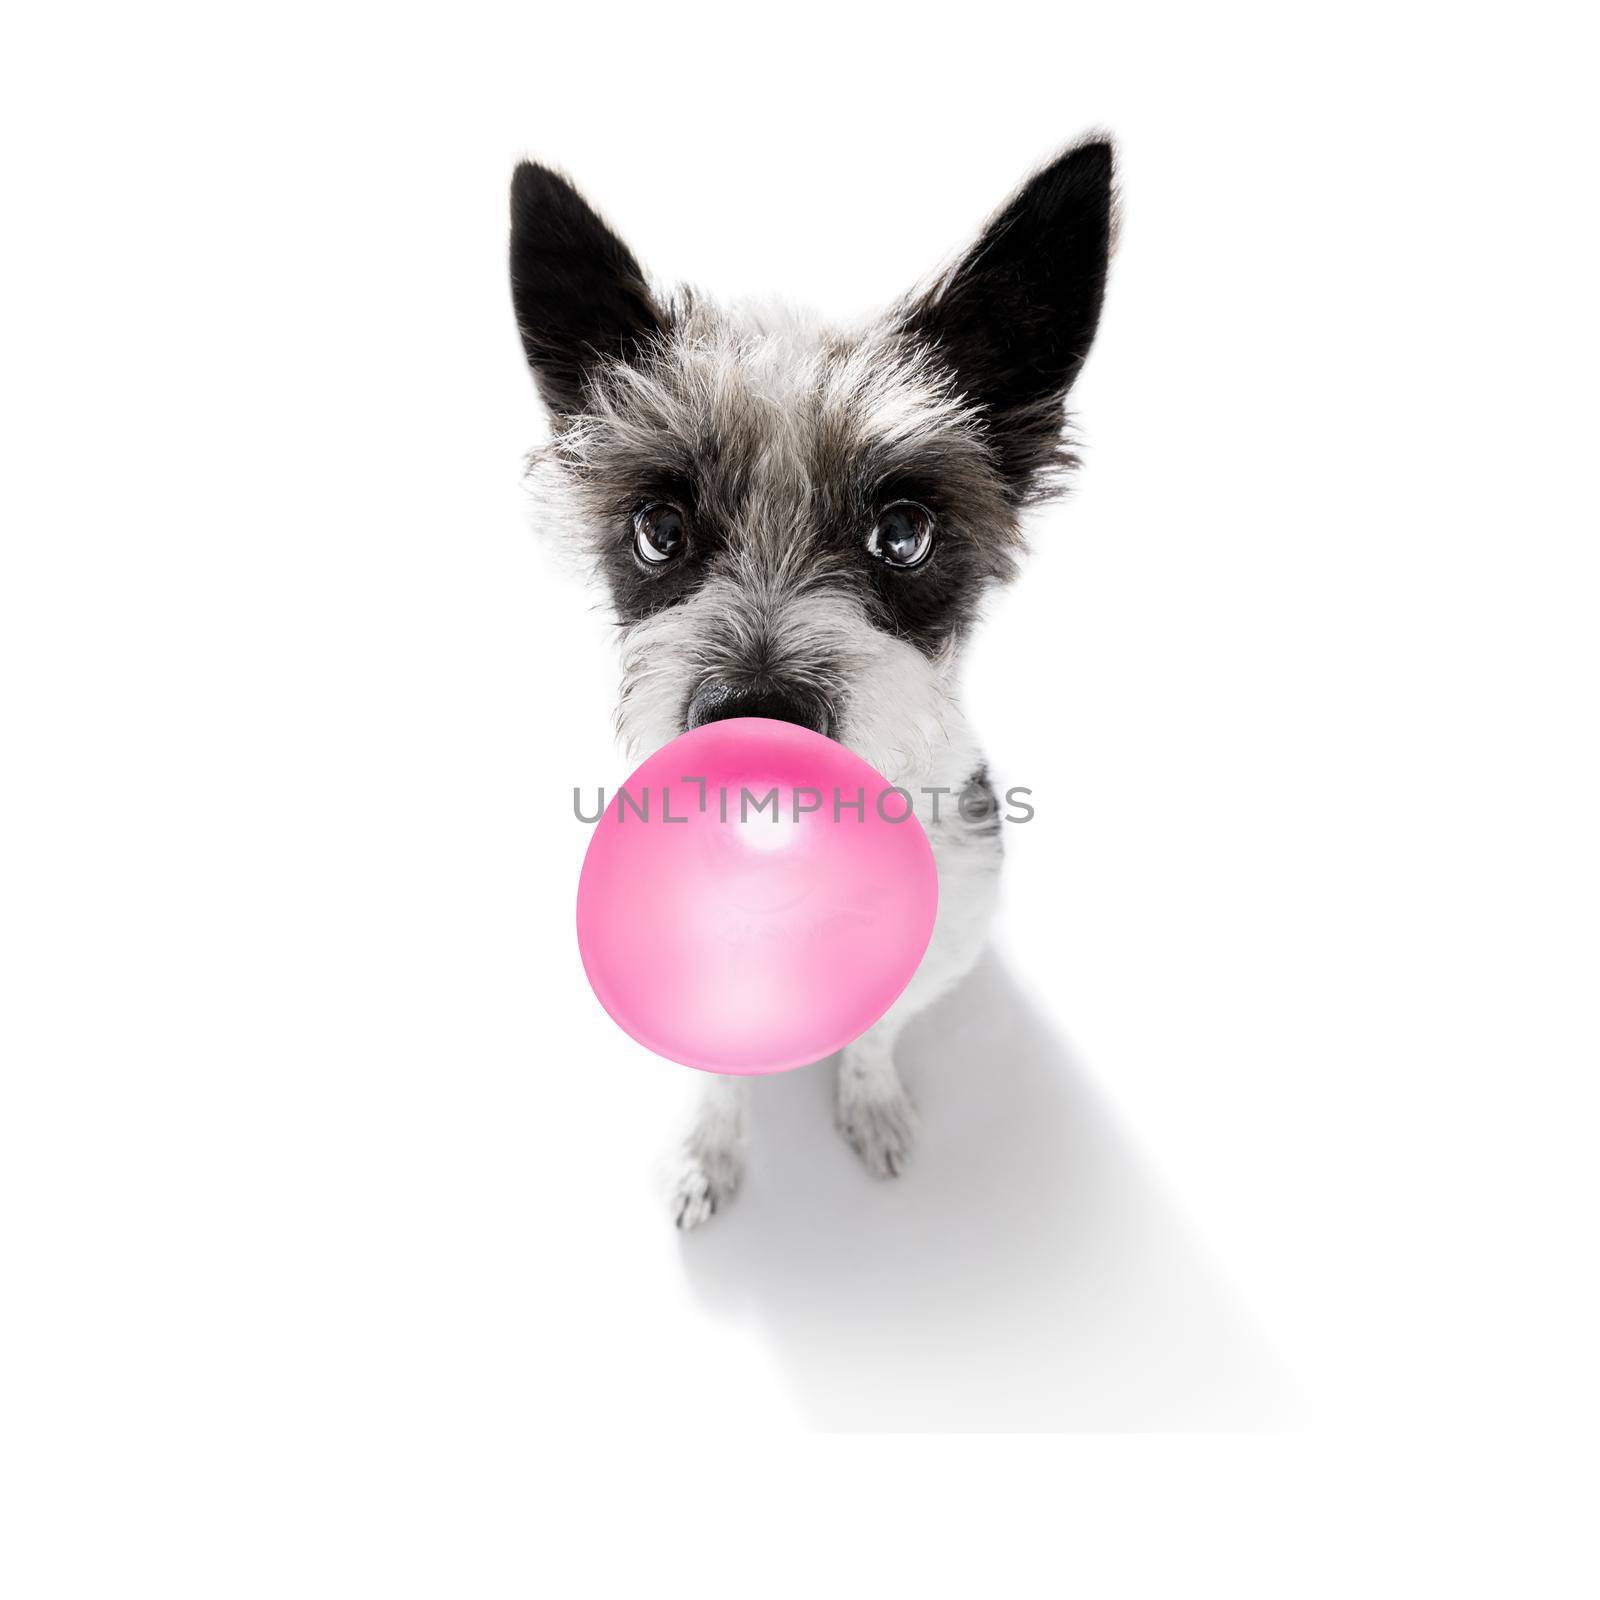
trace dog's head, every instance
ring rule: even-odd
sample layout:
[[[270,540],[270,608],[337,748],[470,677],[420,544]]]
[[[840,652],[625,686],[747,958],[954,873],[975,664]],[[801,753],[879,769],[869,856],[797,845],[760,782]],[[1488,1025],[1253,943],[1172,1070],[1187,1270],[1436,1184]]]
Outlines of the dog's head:
[[[524,350],[554,422],[552,443],[532,460],[536,491],[599,567],[625,630],[619,727],[636,752],[652,750],[690,726],[734,715],[760,715],[803,723],[838,738],[892,776],[924,770],[951,706],[953,660],[987,586],[1010,577],[1020,543],[1019,510],[1054,489],[1072,460],[1063,447],[1064,400],[1089,351],[1101,307],[1112,221],[1112,151],[1100,140],[1071,149],[1026,183],[939,281],[862,330],[820,329],[788,315],[716,308],[688,293],[656,295],[632,254],[563,177],[526,162],[512,185],[511,281]]]

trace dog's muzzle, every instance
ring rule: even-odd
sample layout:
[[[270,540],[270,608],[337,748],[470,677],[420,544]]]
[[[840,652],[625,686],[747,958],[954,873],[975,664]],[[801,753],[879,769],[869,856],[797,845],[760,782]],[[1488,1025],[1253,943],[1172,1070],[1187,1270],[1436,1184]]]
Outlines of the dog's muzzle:
[[[832,718],[826,704],[818,697],[808,692],[776,684],[757,688],[743,687],[712,681],[702,686],[690,700],[685,717],[686,730],[716,721],[742,717],[759,717],[798,724],[828,737],[832,737]]]

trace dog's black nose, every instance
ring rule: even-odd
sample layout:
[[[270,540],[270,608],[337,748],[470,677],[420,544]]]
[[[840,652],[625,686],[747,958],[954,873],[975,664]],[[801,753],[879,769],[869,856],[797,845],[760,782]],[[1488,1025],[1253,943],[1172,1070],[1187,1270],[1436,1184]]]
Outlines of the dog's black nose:
[[[686,729],[692,729],[707,723],[741,717],[759,717],[796,724],[831,737],[831,719],[827,707],[819,698],[804,691],[780,685],[772,685],[760,688],[741,688],[714,681],[703,686],[691,699],[686,714]]]

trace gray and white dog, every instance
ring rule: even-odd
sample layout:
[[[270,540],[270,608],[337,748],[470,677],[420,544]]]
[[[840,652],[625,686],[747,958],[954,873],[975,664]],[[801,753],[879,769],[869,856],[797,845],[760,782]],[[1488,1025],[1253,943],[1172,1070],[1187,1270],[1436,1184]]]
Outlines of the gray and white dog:
[[[552,419],[552,441],[530,459],[530,481],[543,515],[598,568],[621,624],[620,733],[639,757],[703,722],[744,714],[794,721],[835,737],[913,795],[939,864],[940,901],[935,935],[918,973],[888,1014],[841,1054],[837,1087],[837,1123],[873,1173],[898,1174],[911,1145],[915,1117],[892,1056],[905,1023],[969,972],[981,950],[997,891],[1001,830],[981,755],[958,702],[959,657],[986,588],[1014,575],[1022,510],[1059,489],[1074,462],[1063,443],[1064,401],[1090,349],[1102,303],[1113,222],[1112,146],[1098,137],[1071,148],[1029,179],[949,271],[864,328],[840,329],[765,310],[717,307],[689,291],[657,292],[629,250],[563,177],[532,162],[519,165],[512,182],[510,267],[523,348]],[[735,1192],[742,1174],[745,1079],[713,1077],[681,1148],[670,1205],[679,1228],[698,1226]]]

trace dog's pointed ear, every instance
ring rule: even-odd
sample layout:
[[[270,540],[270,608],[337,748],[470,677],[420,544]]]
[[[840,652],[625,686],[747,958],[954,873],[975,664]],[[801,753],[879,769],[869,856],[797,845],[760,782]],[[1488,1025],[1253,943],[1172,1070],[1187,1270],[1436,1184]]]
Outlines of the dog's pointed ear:
[[[1056,455],[1063,418],[1063,403],[1089,352],[1098,323],[1105,286],[1113,216],[1113,150],[1108,140],[1097,138],[1068,150],[1029,179],[989,222],[971,248],[907,313],[906,330],[935,348],[954,376],[958,392],[984,412],[1004,472],[1020,491]]]
[[[525,353],[546,404],[558,417],[582,410],[588,377],[598,360],[632,358],[666,327],[636,258],[565,178],[533,162],[522,162],[514,172],[511,189],[510,272],[514,307]]]

